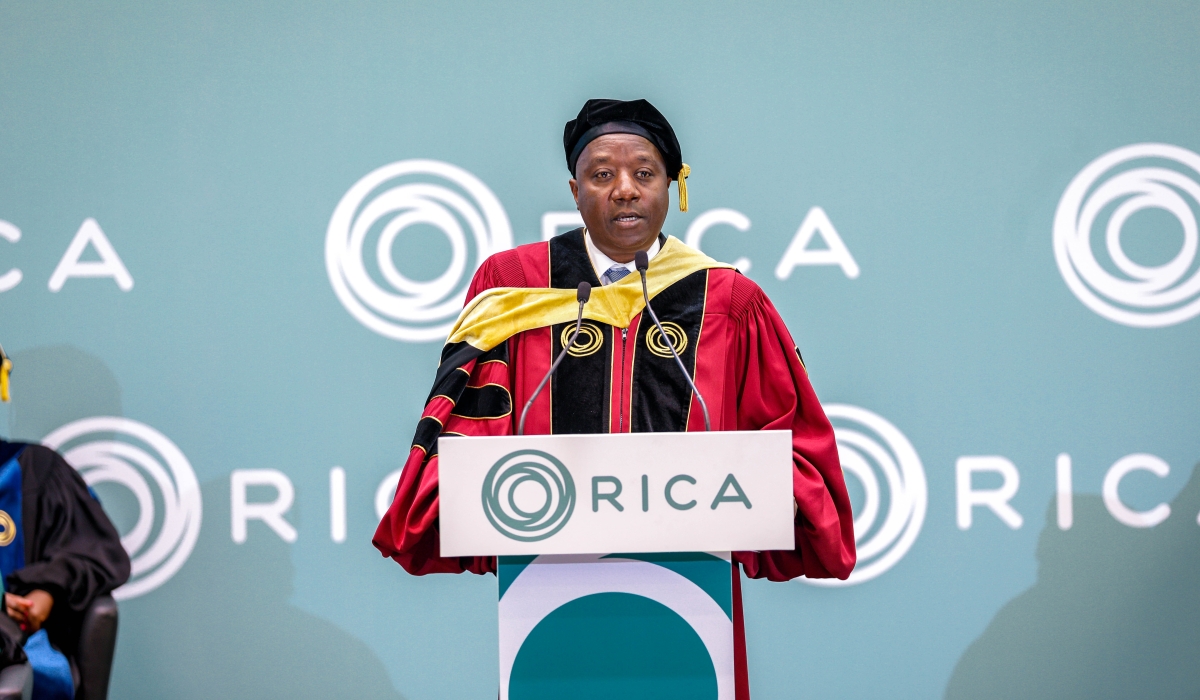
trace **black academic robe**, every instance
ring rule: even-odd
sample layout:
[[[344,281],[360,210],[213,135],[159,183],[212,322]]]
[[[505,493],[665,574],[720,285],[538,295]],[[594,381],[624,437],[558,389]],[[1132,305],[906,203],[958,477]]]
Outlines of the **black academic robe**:
[[[22,522],[25,566],[5,576],[5,590],[20,596],[39,589],[50,593],[54,599],[52,611],[44,626],[52,644],[70,657],[75,653],[83,614],[97,597],[109,593],[128,580],[130,573],[130,559],[121,544],[119,534],[79,474],[56,451],[41,445],[0,441],[0,466],[16,456],[22,475]],[[16,626],[4,625],[0,627],[0,653],[14,648],[12,640],[4,639]]]

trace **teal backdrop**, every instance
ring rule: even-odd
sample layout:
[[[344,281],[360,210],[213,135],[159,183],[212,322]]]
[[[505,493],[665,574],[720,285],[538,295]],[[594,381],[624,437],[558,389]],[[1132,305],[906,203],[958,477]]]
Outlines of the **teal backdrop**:
[[[821,400],[838,407],[836,424],[871,576],[847,587],[748,581],[743,592],[754,698],[1184,698],[1200,696],[1200,361],[1196,219],[1200,211],[1200,7],[1191,2],[821,3],[222,3],[185,0],[172,3],[2,2],[0,12],[0,340],[15,362],[12,402],[0,409],[0,434],[71,448],[143,565],[123,600],[112,698],[317,697],[443,699],[495,697],[497,678],[496,578],[468,576],[411,577],[370,547],[381,483],[402,464],[438,358],[440,342],[394,337],[438,334],[440,311],[489,249],[541,240],[545,214],[573,211],[561,146],[562,127],[588,97],[648,98],[672,120],[691,168],[689,213],[671,212],[665,232],[683,238],[711,222],[701,244],[711,256],[739,264],[772,297],[797,340]],[[381,166],[417,160],[401,168],[391,212],[369,217],[350,189]],[[105,440],[131,445],[153,459],[103,471]],[[360,215],[363,249],[338,247],[351,228],[333,217],[340,201]],[[364,202],[383,197],[367,182]]]

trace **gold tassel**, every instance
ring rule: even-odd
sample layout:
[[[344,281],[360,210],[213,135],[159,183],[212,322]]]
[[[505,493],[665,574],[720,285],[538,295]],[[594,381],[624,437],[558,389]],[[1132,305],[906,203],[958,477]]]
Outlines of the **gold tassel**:
[[[0,401],[6,402],[10,402],[9,383],[9,375],[13,366],[11,360],[4,358],[0,365]]]
[[[680,212],[688,212],[688,196],[687,191],[686,178],[690,175],[691,171],[690,166],[683,164],[678,174],[677,179]]]

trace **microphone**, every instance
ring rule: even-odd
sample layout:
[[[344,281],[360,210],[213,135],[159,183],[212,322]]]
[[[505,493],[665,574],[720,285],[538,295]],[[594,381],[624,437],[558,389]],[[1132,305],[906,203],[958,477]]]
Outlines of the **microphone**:
[[[528,412],[536,399],[565,357],[568,351],[575,343],[580,333],[583,317],[584,306],[590,298],[591,286],[587,281],[579,283],[577,290],[578,312],[574,331],[566,344],[523,408],[518,425],[517,435],[524,435],[524,427]]]
[[[666,334],[650,303],[650,299],[648,295],[646,274],[649,263],[648,254],[644,251],[637,251],[635,255],[635,265],[641,277],[643,293],[646,309],[658,330],[664,342],[667,346],[699,402],[702,409],[706,431],[711,431],[711,425],[709,413],[706,403],[670,340]]]

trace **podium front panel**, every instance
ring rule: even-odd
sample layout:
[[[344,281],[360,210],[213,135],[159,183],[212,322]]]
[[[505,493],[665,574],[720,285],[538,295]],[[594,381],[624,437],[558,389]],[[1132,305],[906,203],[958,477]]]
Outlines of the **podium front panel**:
[[[441,556],[527,555],[620,552],[639,553],[705,551],[792,550],[794,543],[791,434],[787,431],[746,431],[738,432],[469,437],[443,437],[438,440]]]
[[[675,698],[694,700],[734,700],[732,568],[728,552],[706,553],[586,555],[552,555],[499,558],[500,700],[596,699],[659,700]]]

